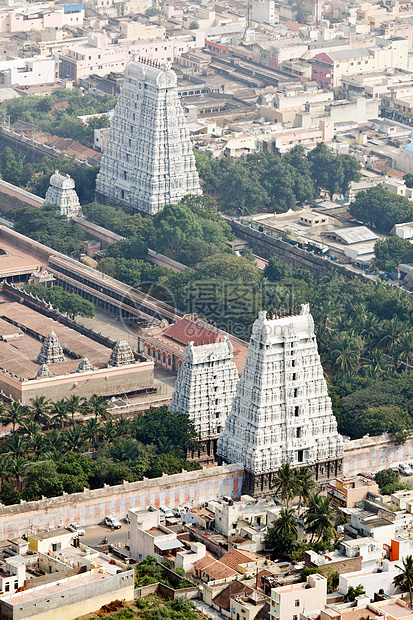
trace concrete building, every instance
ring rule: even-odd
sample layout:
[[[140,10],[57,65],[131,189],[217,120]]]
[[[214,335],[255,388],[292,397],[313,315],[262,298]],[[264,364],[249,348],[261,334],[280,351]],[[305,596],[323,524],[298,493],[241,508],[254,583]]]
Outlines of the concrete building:
[[[150,62],[135,60],[128,65],[124,84],[116,106],[96,183],[96,192],[103,197],[115,198],[144,213],[153,215],[162,210],[165,205],[179,202],[186,194],[201,194],[193,152],[185,117],[177,94],[177,76],[168,63],[160,66]]]
[[[26,559],[20,555],[14,555],[14,556],[7,558],[5,562],[0,563],[0,592],[1,596],[16,592],[20,588],[25,585],[26,573]]]
[[[264,22],[271,24],[278,23],[278,15],[275,10],[275,0],[255,0],[252,4],[252,20],[260,24]]]
[[[84,5],[80,3],[72,3],[51,5],[46,3],[44,4],[31,4],[27,6],[14,7],[12,6],[3,7],[0,11],[0,33],[9,33],[28,32],[34,30],[44,30],[48,28],[60,29],[66,26],[75,26],[82,27],[84,18]]]
[[[50,184],[45,196],[45,204],[57,205],[59,209],[57,213],[66,216],[69,220],[73,217],[78,216],[81,210],[79,199],[75,190],[75,181],[67,174],[61,173],[57,169],[50,179]]]
[[[366,499],[368,494],[379,494],[379,486],[372,480],[359,476],[348,479],[342,478],[338,478],[330,482],[327,487],[327,491],[333,503],[341,507],[350,508],[355,507],[357,503]]]
[[[199,542],[195,542],[190,544],[190,550],[179,551],[176,553],[175,564],[175,568],[182,568],[186,573],[190,573],[193,571],[193,567],[194,563],[200,559],[204,558],[206,555],[206,546]]]
[[[408,43],[407,39],[376,37],[376,46],[352,49],[350,48],[337,51],[321,52],[315,55],[312,62],[312,80],[316,81],[321,88],[331,89],[340,86],[342,76],[349,76],[364,73],[382,71],[387,68],[408,69]]]
[[[121,600],[130,601],[134,600],[134,573],[133,569],[112,574],[104,570],[96,568],[91,570],[28,588],[24,591],[4,596],[0,600],[0,614],[2,618],[9,620],[25,620],[29,618],[33,620],[49,620],[54,617],[65,618],[65,620],[73,620],[81,615],[95,612],[103,606],[115,600]]]
[[[307,612],[320,610],[325,607],[327,598],[327,580],[324,576],[317,574],[307,576],[307,582],[283,586],[271,590],[271,601],[270,614],[271,620],[298,620],[302,612]]]
[[[58,66],[55,57],[49,58],[42,56],[34,56],[30,58],[19,58],[11,60],[5,60],[0,62],[0,84],[12,86],[35,86],[45,84],[53,84],[58,78]]]
[[[175,532],[160,524],[161,511],[148,509],[137,508],[128,510],[128,542],[130,550],[130,556],[138,561],[145,559],[149,555],[154,556],[157,560],[161,562],[165,559],[171,559],[171,554],[175,560],[176,552],[181,550],[184,545],[178,540]]]
[[[271,488],[272,476],[284,462],[296,466],[307,466],[313,470],[316,480],[326,481],[341,472],[343,451],[343,440],[337,432],[337,423],[332,411],[318,351],[314,329],[314,324],[308,305],[301,305],[301,314],[268,318],[265,311],[260,312],[253,326],[247,358],[225,428],[218,441],[217,454],[226,462],[242,462],[246,468],[245,490],[253,495],[260,494]]]
[[[100,32],[93,32],[89,33],[86,41],[72,40],[71,44],[63,45],[63,50],[59,50],[59,57],[60,61],[59,78],[71,80],[78,84],[93,75],[104,77],[111,73],[124,73],[127,66],[133,55],[149,59],[153,62],[161,63],[172,62],[181,54],[193,49],[203,47],[205,39],[204,33],[197,30],[192,34],[173,37],[166,39],[160,38],[139,40],[133,43],[126,40],[120,39],[117,44],[111,43],[107,35]]]
[[[197,346],[192,341],[187,345],[184,352],[184,364],[180,366],[170,407],[172,411],[186,414],[194,424],[200,440],[205,447],[202,451],[201,456],[202,460],[213,461],[215,457],[217,440],[220,433],[224,429],[226,419],[231,409],[233,399],[235,395],[238,378],[237,368],[232,360],[233,355],[232,344],[226,336],[223,342],[215,342]]]

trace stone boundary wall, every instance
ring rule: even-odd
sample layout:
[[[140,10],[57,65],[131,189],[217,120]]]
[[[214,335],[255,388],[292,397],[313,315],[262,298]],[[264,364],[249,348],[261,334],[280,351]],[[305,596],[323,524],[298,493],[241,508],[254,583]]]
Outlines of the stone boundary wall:
[[[290,244],[280,239],[276,233],[272,235],[268,233],[259,231],[233,220],[229,218],[224,219],[231,227],[236,236],[250,243],[254,253],[265,259],[267,259],[274,255],[289,262],[295,268],[304,268],[316,273],[319,276],[323,276],[332,269],[348,278],[358,278],[364,281],[371,281],[363,275],[365,274],[358,273],[337,262],[333,262],[317,255]]]
[[[82,492],[69,495],[65,492],[62,496],[30,502],[21,501],[20,504],[8,506],[0,505],[0,541],[50,528],[64,527],[72,522],[80,522],[84,527],[101,523],[106,515],[112,514],[120,519],[125,518],[129,508],[153,505],[158,507],[162,505],[176,506],[191,502],[195,506],[220,496],[229,495],[238,498],[241,494],[244,472],[242,464],[233,464],[177,474],[130,483],[125,482],[121,485],[111,486],[107,485],[103,488],[92,490],[86,489]]]
[[[348,441],[344,443],[343,475],[348,477],[361,473],[372,473],[386,468],[397,467],[400,463],[407,462],[413,462],[413,435],[409,437],[404,445],[398,445],[390,434],[384,434],[379,436],[369,437]]]
[[[42,207],[44,203],[44,199],[5,181],[1,179],[0,182],[0,187],[1,207],[2,211],[6,211],[23,208],[29,206],[38,208]]]

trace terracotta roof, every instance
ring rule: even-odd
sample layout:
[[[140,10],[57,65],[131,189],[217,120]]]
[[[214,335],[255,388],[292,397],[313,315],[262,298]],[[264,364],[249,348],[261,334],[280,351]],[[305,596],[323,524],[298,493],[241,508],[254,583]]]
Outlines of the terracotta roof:
[[[211,581],[220,579],[224,579],[228,578],[233,577],[235,578],[238,574],[237,572],[214,558],[207,556],[193,563],[193,567],[199,571],[207,575]]]
[[[221,558],[221,562],[227,566],[235,570],[241,564],[252,562],[261,559],[256,554],[246,551],[240,551],[237,549],[232,549]]]
[[[167,329],[165,330],[164,335],[173,340],[186,346],[189,342],[193,341],[197,345],[213,343],[223,340],[223,336],[216,332],[203,326],[196,322],[189,319],[184,318],[177,323],[172,325]]]
[[[230,610],[230,598],[242,593],[249,594],[253,593],[253,589],[239,581],[233,581],[213,599],[213,603],[221,609],[225,609],[228,613]]]

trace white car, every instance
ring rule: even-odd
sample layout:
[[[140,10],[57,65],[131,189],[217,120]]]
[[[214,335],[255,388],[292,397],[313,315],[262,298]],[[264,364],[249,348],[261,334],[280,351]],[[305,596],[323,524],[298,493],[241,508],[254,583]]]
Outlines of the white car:
[[[109,515],[105,517],[104,522],[105,524],[113,529],[119,529],[122,527],[120,522],[116,517],[112,515]]]
[[[173,512],[172,511],[169,507],[165,506],[161,506],[160,509],[167,519],[168,518],[173,518],[174,516]]]
[[[408,464],[400,464],[399,467],[399,472],[403,475],[404,475],[408,476],[413,474],[413,471],[410,465]]]
[[[83,536],[85,535],[85,531],[83,527],[78,523],[71,523],[68,528],[71,532],[73,532],[77,533],[78,536]]]

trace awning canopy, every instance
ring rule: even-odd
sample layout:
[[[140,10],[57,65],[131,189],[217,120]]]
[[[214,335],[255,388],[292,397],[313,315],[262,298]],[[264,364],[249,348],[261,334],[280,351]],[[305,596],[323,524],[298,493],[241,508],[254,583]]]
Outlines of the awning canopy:
[[[183,547],[183,544],[178,540],[174,539],[174,540],[161,541],[157,542],[154,543],[157,548],[162,551],[164,551]]]

